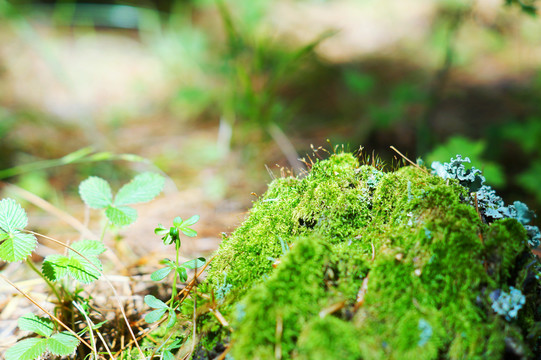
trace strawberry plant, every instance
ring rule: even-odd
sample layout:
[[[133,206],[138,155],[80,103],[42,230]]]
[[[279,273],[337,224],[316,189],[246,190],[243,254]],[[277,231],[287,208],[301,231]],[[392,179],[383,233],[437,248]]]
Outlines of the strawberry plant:
[[[89,321],[87,310],[81,304],[88,304],[90,299],[85,299],[81,294],[80,284],[88,284],[100,278],[103,274],[99,255],[107,250],[102,241],[93,239],[85,239],[75,242],[70,246],[48,237],[42,237],[68,248],[67,254],[54,254],[47,256],[43,262],[41,271],[28,259],[28,265],[44,279],[55,295],[63,313],[80,311],[85,319]],[[161,175],[147,172],[137,175],[127,184],[121,187],[114,197],[110,185],[106,180],[93,176],[82,182],[79,187],[81,198],[88,207],[103,210],[108,221],[104,228],[101,240],[109,223],[119,227],[133,223],[137,217],[137,211],[128,205],[150,201],[162,191],[165,179]],[[23,316],[18,321],[19,328],[24,331],[31,331],[38,335],[18,342],[6,352],[6,359],[38,359],[48,353],[58,356],[65,356],[73,353],[81,341],[96,354],[96,348],[92,331],[98,329],[94,326],[90,329],[91,346],[57,317],[43,308],[27,294],[20,290],[8,279],[2,277],[49,316],[49,318],[36,316],[31,314]],[[15,200],[7,198],[0,201],[0,259],[7,262],[24,261],[35,249],[38,243],[35,234],[24,229],[29,221],[25,211]],[[186,222],[178,224],[181,229],[187,227]],[[58,331],[59,325],[69,331]],[[183,230],[194,236],[191,229]],[[144,354],[139,348],[139,354]],[[135,345],[139,347],[135,340]]]

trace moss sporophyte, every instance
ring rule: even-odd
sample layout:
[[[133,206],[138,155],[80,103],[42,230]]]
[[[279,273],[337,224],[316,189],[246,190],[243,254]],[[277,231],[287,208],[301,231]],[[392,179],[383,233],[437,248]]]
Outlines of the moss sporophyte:
[[[539,264],[530,249],[538,239],[539,229],[528,224],[534,214],[523,204],[517,202],[507,207],[486,184],[479,170],[463,168],[467,159],[458,157],[447,164],[435,164],[437,174],[412,166],[385,173],[368,165],[359,165],[357,158],[346,152],[315,163],[309,174],[302,178],[280,178],[273,181],[265,194],[255,202],[245,222],[223,242],[211,264],[206,282],[199,286],[201,297],[200,306],[213,309],[198,316],[198,332],[201,338],[196,353],[198,359],[211,358],[227,345],[230,359],[502,359],[507,355],[516,358],[539,358],[541,329]]]

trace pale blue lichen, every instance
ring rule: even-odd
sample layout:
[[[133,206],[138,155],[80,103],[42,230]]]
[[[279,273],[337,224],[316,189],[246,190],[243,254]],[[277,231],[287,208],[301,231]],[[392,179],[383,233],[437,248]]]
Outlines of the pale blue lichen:
[[[232,285],[227,283],[227,273],[225,272],[224,271],[223,276],[224,274],[223,281],[217,280],[215,294],[215,298],[220,301],[224,299],[227,294],[228,294],[232,287]]]
[[[534,212],[530,210],[527,205],[517,200],[511,205],[506,206],[502,198],[498,196],[493,188],[484,184],[485,178],[480,170],[473,167],[470,170],[465,168],[464,163],[470,163],[470,159],[467,157],[463,159],[461,155],[456,155],[456,159],[451,159],[450,163],[445,163],[433,162],[431,166],[434,170],[433,173],[445,179],[454,179],[458,180],[460,184],[468,189],[470,193],[474,193],[469,202],[476,207],[485,219],[489,222],[500,219],[509,218],[515,219],[521,223],[527,231],[529,245],[534,248],[540,245],[541,237],[541,233],[538,226],[526,225],[536,216]]]
[[[500,290],[496,290],[492,292],[490,296],[493,300],[492,307],[493,310],[500,315],[504,316],[507,321],[511,321],[512,319],[516,319],[518,315],[518,311],[522,308],[526,301],[525,297],[521,291],[511,286],[509,293]]]
[[[436,174],[444,179],[457,179],[461,185],[467,188],[472,192],[478,191],[481,187],[485,179],[480,170],[473,167],[470,169],[465,169],[464,163],[471,163],[470,159],[466,156],[463,160],[461,155],[456,155],[456,158],[447,163],[442,164],[438,162],[433,162],[431,166]]]
[[[432,327],[429,322],[428,323],[425,319],[421,318],[418,323],[418,328],[420,332],[418,344],[419,348],[420,347],[424,346],[430,339],[432,336],[433,332]]]

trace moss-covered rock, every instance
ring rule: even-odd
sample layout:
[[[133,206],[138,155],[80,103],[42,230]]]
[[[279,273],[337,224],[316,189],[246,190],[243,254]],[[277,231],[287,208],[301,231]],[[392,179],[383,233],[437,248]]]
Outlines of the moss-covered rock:
[[[231,333],[209,314],[200,317],[202,333],[211,329],[214,339],[202,342],[203,347],[230,340],[231,354],[234,359],[470,359],[539,358],[541,328],[539,266],[528,245],[527,233],[522,224],[511,218],[491,221],[476,210],[474,196],[456,180],[441,178],[415,167],[403,167],[394,172],[384,173],[370,166],[360,166],[354,155],[342,153],[316,163],[308,175],[302,178],[283,178],[272,181],[267,192],[255,203],[246,221],[232,234],[224,240],[211,265],[206,286],[201,289],[214,293],[219,310],[234,327]]]

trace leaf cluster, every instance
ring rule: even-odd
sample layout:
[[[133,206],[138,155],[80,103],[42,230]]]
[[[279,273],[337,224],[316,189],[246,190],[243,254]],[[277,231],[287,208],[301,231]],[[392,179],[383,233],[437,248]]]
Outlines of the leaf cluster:
[[[190,260],[182,264],[178,264],[175,262],[168,259],[163,259],[162,262],[167,266],[156,271],[151,274],[151,279],[154,281],[160,281],[164,279],[172,271],[176,271],[179,278],[181,282],[185,282],[187,279],[187,269],[195,269],[203,267],[205,264],[205,258],[199,257],[200,258]]]
[[[36,316],[32,314],[28,314],[19,318],[18,323],[18,327],[24,331],[32,331],[42,337],[34,337],[25,339],[18,342],[7,350],[5,354],[6,360],[33,360],[41,357],[48,353],[58,356],[66,356],[74,352],[79,344],[79,340],[74,336],[67,332],[60,332],[54,331],[54,324],[50,319]]]
[[[128,205],[150,201],[156,197],[162,190],[165,182],[165,178],[157,173],[146,172],[136,176],[127,184],[121,187],[114,197],[109,183],[105,180],[96,176],[92,176],[82,182],[79,187],[79,194],[87,206],[94,209],[105,209],[105,215],[111,223],[117,226],[125,226],[134,222],[137,218],[137,211]]]
[[[190,237],[195,237],[197,234],[197,232],[189,227],[193,225],[198,221],[200,217],[198,215],[194,215],[188,219],[183,221],[181,217],[177,216],[173,221],[173,226],[167,229],[160,224],[158,226],[154,231],[156,235],[162,236],[162,240],[165,245],[178,244],[178,247],[180,247],[180,233]]]
[[[64,277],[69,274],[74,279],[84,284],[88,284],[99,278],[102,269],[102,265],[98,257],[102,253],[106,250],[102,242],[94,240],[83,240],[73,244],[70,249],[67,256],[59,254],[48,255],[42,265],[42,272],[45,277],[51,281],[55,281]]]

